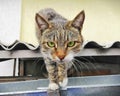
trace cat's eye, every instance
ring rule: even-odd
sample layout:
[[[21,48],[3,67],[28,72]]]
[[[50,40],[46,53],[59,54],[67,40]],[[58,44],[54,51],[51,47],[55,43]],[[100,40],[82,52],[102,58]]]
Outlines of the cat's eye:
[[[55,43],[53,42],[47,42],[47,45],[50,47],[55,47]]]
[[[68,42],[67,46],[69,47],[73,47],[75,45],[75,41],[71,41],[69,42]]]

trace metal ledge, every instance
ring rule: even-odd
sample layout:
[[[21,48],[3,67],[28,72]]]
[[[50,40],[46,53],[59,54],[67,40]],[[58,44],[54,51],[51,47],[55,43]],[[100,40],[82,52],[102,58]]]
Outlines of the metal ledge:
[[[69,78],[69,82],[67,87],[66,90],[62,90],[61,92],[66,94],[66,91],[68,95],[61,95],[62,96],[119,96],[120,92],[120,75],[106,75],[104,76],[96,76],[80,77],[75,77]],[[0,95],[4,96],[2,95],[8,96],[6,95],[16,96],[17,93],[17,96],[31,96],[32,93],[32,96],[38,96],[36,95],[43,96],[47,96],[47,92],[48,80],[46,79],[41,79],[39,80],[23,81],[17,82],[1,83],[0,86]],[[39,86],[39,90],[37,89]],[[60,96],[58,95],[54,95],[56,96]]]
[[[39,51],[27,50],[22,50],[8,51],[2,50],[4,51],[0,51],[0,57],[1,59],[5,58],[3,59],[12,58],[31,58],[42,57],[41,53]],[[78,56],[120,56],[120,49],[118,48],[115,48],[111,49],[106,49],[102,50],[98,49],[84,49],[80,51],[81,52],[75,55]]]

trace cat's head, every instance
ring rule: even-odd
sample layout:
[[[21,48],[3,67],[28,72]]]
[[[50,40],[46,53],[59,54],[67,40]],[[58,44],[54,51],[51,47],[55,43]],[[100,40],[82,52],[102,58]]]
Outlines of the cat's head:
[[[84,11],[82,11],[71,21],[59,20],[59,19],[53,22],[52,23],[47,20],[43,17],[38,14],[36,14],[36,22],[39,30],[37,31],[37,35],[41,48],[41,53],[43,54],[44,58],[48,58],[56,62],[68,62],[72,60],[75,54],[79,52],[81,48],[83,42],[83,38],[81,34],[81,32],[85,17],[85,15]]]

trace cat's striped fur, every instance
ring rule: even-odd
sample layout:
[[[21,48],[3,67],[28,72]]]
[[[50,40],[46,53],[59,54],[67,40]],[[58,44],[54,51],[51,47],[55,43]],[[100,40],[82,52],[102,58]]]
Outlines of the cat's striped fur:
[[[52,9],[48,8],[42,10],[37,13],[35,18],[37,26],[37,35],[39,43],[41,47],[41,52],[45,61],[46,66],[49,76],[50,83],[49,85],[49,89],[55,90],[59,88],[60,87],[65,87],[67,84],[67,70],[71,67],[71,63],[70,63],[74,57],[75,54],[79,52],[81,47],[83,43],[83,38],[81,34],[81,32],[85,17],[84,11],[82,11],[71,21],[68,20],[57,13]]]

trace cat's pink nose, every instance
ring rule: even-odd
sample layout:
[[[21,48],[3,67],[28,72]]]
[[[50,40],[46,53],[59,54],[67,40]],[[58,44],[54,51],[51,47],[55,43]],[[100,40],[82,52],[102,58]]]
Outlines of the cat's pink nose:
[[[59,59],[62,61],[65,57],[64,55],[60,56],[59,55]]]
[[[66,55],[64,50],[58,49],[60,50],[57,50],[56,54],[58,58],[62,61],[65,57],[65,55]]]

